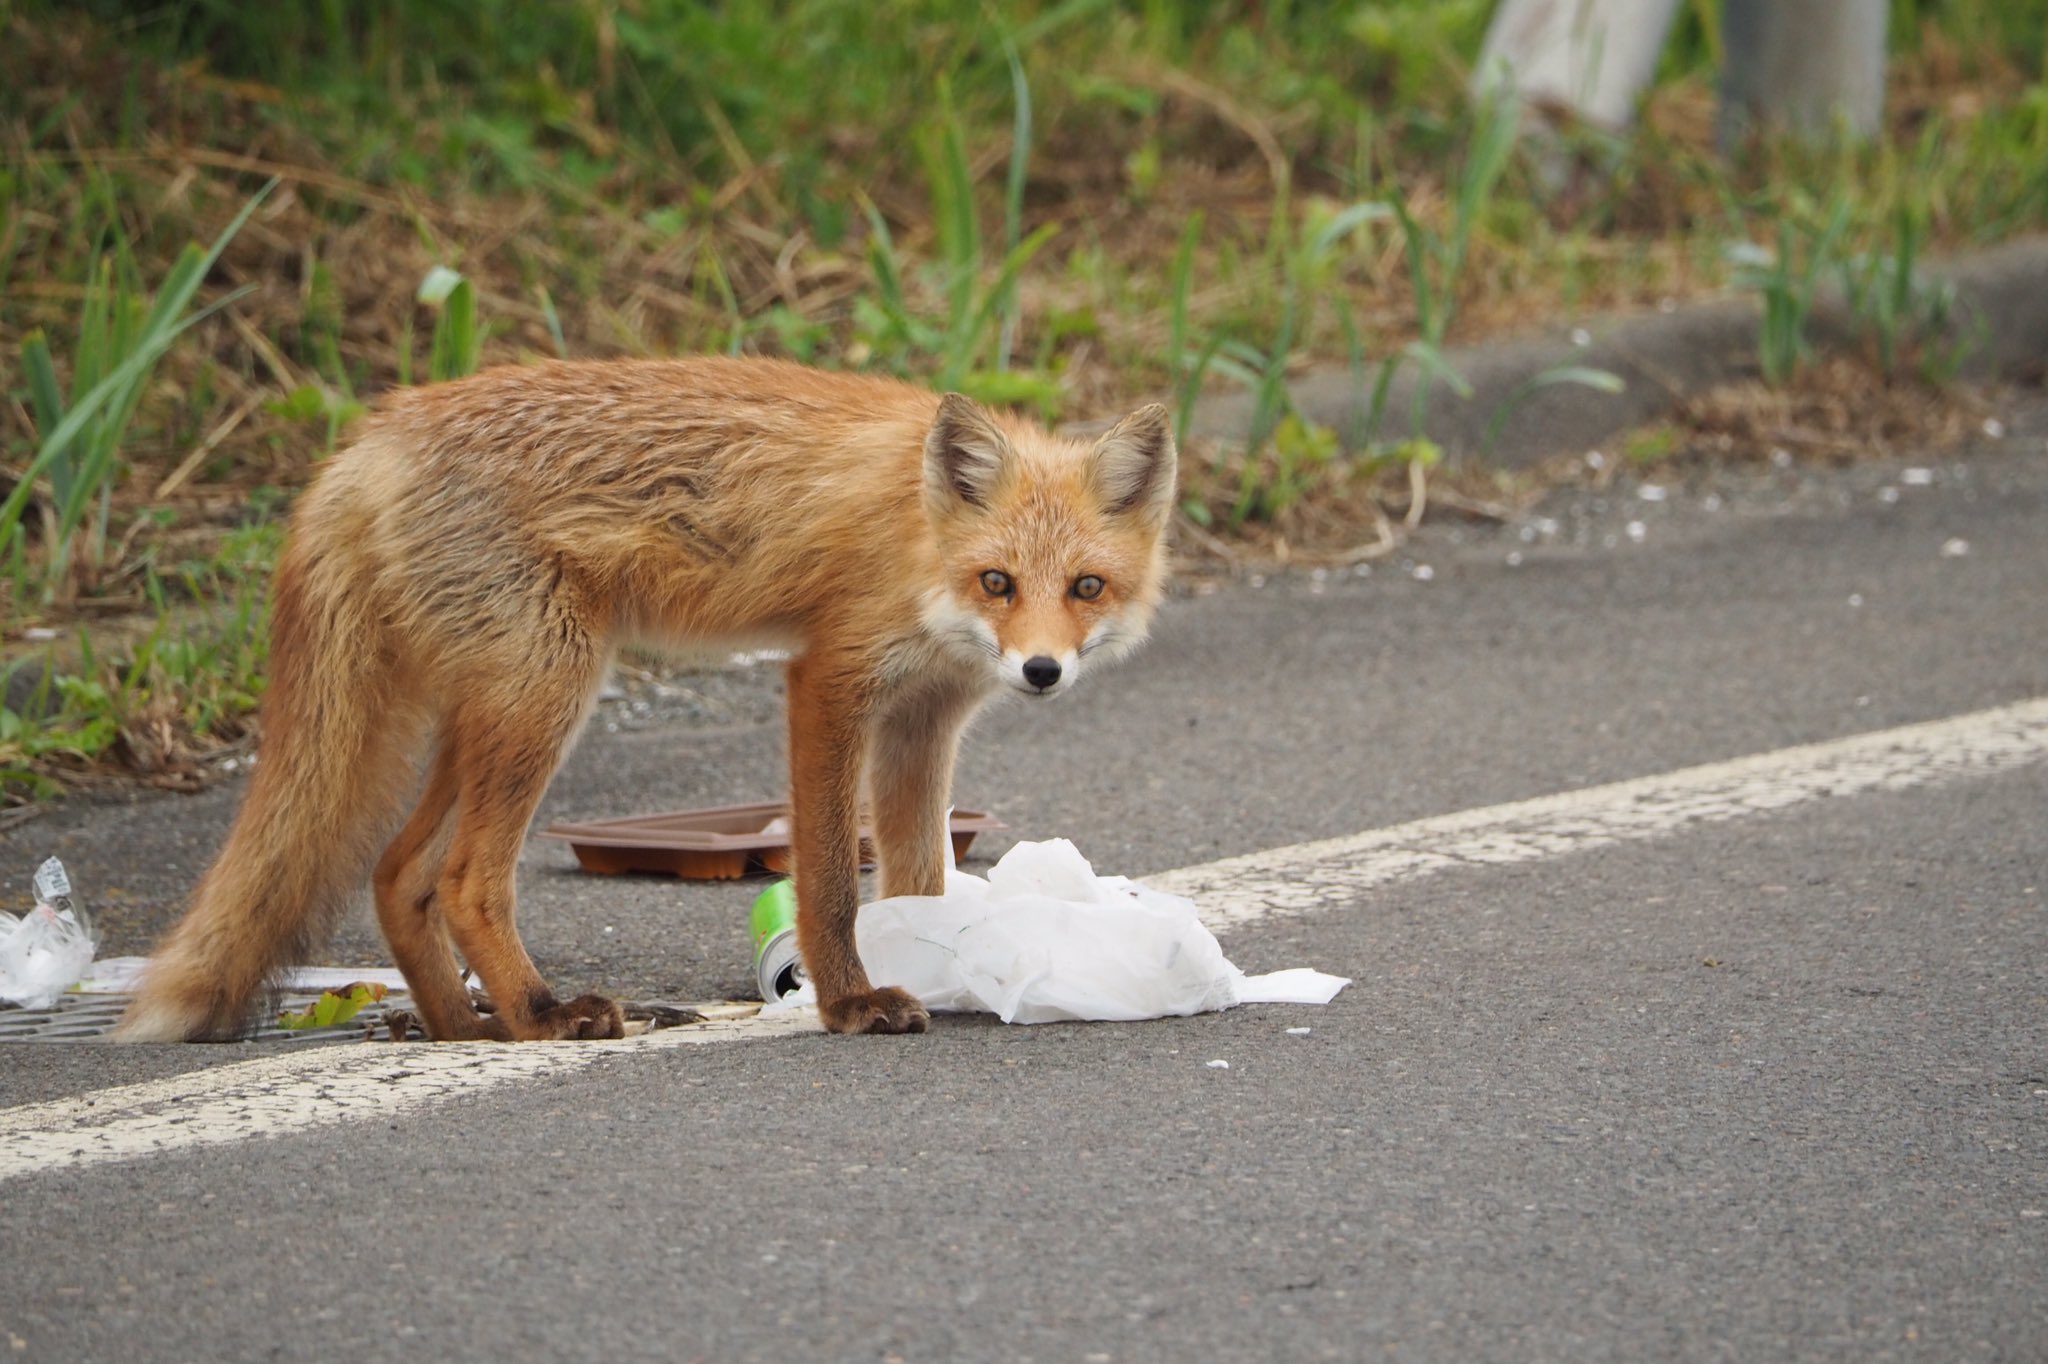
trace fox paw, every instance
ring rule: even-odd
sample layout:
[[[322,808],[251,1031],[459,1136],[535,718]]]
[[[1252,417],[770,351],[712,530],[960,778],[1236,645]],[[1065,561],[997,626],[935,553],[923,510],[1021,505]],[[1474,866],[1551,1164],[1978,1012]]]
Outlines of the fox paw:
[[[615,1039],[624,1037],[624,1017],[620,1005],[603,995],[587,994],[542,1010],[535,1014],[526,1037],[532,1040],[587,1039]]]
[[[441,1020],[441,1026],[429,1026],[424,1020],[405,1014],[386,1015],[392,1025],[393,1040],[407,1040],[399,1034],[398,1022],[401,1017],[434,1041],[510,1041],[513,1036],[507,1024],[500,1017],[469,1011]]]
[[[927,1030],[929,1013],[916,998],[900,988],[885,987],[819,1004],[819,1013],[828,1030],[835,1033],[921,1033]]]

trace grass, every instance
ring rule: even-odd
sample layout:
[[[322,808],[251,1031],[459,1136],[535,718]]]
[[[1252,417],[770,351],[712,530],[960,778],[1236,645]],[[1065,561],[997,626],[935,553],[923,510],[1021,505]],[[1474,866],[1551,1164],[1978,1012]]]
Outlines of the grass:
[[[11,565],[14,592],[37,594],[45,603],[73,597],[108,567],[108,533],[113,491],[123,439],[155,367],[179,336],[208,313],[230,305],[239,295],[232,292],[189,317],[186,313],[204,276],[262,198],[269,186],[243,208],[209,250],[188,242],[151,303],[142,297],[137,268],[125,241],[98,259],[87,283],[69,363],[72,390],[67,400],[60,386],[49,343],[42,329],[29,332],[20,347],[38,437],[31,460],[0,509],[0,552]],[[39,478],[49,480],[40,553],[32,562],[27,552],[28,530],[22,520]]]
[[[1252,441],[1229,451],[1189,444],[1189,516],[1213,533],[1268,546],[1420,519],[1438,455],[1417,440],[1428,404],[1458,382],[1442,358],[1456,343],[1562,314],[1692,295],[1736,282],[1731,243],[1773,251],[1778,365],[1793,373],[1813,290],[1841,284],[1882,368],[1907,380],[1948,368],[1940,295],[1919,281],[1927,255],[2048,225],[2048,18],[2000,0],[1896,0],[1889,134],[1866,148],[1757,147],[1731,165],[1711,151],[1715,4],[1687,5],[1634,138],[1568,140],[1561,182],[1516,155],[1512,119],[1459,97],[1491,7],[1485,0],[1386,0],[1338,9],[1296,0],[1026,0],[996,8],[939,0],[789,0],[771,7],[682,0],[247,6],[212,0],[0,3],[0,354],[24,360],[0,378],[1,545],[10,658],[35,628],[73,639],[35,717],[15,711],[0,760],[46,775],[160,719],[190,752],[237,737],[255,690],[260,568],[241,581],[208,564],[272,523],[251,495],[302,486],[378,390],[528,356],[746,351],[890,372],[1069,420],[1171,394],[1182,436],[1205,388],[1241,382],[1256,395]],[[1371,400],[1365,432],[1321,432],[1292,409],[1287,381],[1309,361],[1347,365]],[[1403,364],[1420,374],[1415,408],[1384,423],[1386,380]],[[1786,216],[1786,185],[1815,207]],[[1370,453],[1339,459],[1337,434]]]
[[[162,786],[187,789],[204,783],[215,761],[244,753],[252,736],[250,719],[260,699],[268,647],[268,577],[283,537],[279,523],[267,520],[225,537],[208,559],[147,572],[147,631],[127,639],[83,628],[63,649],[54,640],[39,652],[18,654],[7,667],[7,700],[0,707],[0,782],[15,800],[52,794],[59,782],[113,767]]]

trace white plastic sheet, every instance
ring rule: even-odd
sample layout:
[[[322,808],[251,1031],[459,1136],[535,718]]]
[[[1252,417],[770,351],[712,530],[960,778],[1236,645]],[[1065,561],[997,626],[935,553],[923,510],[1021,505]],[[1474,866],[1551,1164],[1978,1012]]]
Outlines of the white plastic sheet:
[[[888,898],[862,907],[855,929],[859,950],[871,980],[904,988],[936,1011],[990,1011],[1007,1022],[1126,1021],[1192,1014],[1256,1002],[1325,1003],[1350,981],[1306,968],[1249,977],[1227,959],[1213,934],[1200,922],[1193,902],[1120,877],[1099,877],[1070,841],[1019,843],[991,871],[987,880],[949,868],[944,896]],[[813,1002],[808,986],[783,1002],[786,1007]]]

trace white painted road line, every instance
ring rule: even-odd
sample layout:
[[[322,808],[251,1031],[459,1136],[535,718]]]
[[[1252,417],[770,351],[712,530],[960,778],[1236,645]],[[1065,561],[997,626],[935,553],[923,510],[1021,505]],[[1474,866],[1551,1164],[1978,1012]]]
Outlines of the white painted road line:
[[[1928,787],[2013,769],[2048,757],[2048,697],[1966,715],[1417,821],[1374,831],[1235,857],[1146,877],[1146,885],[1196,900],[1204,920],[1217,933],[1271,916],[1306,914],[1379,886],[1454,869],[1511,865],[1776,812],[1816,799]]]
[[[522,1046],[486,1043],[311,1046],[282,1055],[0,1111],[0,1180],[50,1169],[84,1166],[269,1135],[286,1135],[352,1119],[393,1116],[448,1098],[474,1094],[507,1082],[576,1070],[625,1053],[625,1048],[662,1048],[745,1040],[819,1030],[812,1015],[792,1013],[769,1018],[748,1017],[662,1030],[623,1042],[562,1042]]]
[[[1196,899],[1206,922],[1221,933],[1271,916],[1347,907],[1372,888],[1452,869],[1512,865],[1774,812],[1823,798],[1922,788],[2008,771],[2048,757],[2048,697],[1950,719],[1769,753],[1189,867],[1145,878],[1148,884]],[[316,1048],[0,1111],[0,1179],[293,1132],[359,1118],[383,1118],[513,1081],[569,1071],[640,1048],[666,1048],[814,1032],[818,1026],[808,1011],[667,1030],[622,1042],[537,1044],[421,1044]]]

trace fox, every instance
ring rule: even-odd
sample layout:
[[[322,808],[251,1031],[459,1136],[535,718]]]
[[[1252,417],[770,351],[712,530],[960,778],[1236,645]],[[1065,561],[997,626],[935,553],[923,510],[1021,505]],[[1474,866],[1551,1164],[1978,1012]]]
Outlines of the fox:
[[[952,774],[963,728],[992,696],[1052,697],[1143,641],[1164,590],[1178,451],[1167,409],[1145,405],[1090,440],[1054,434],[1028,418],[894,379],[745,356],[514,364],[389,396],[297,499],[273,581],[269,679],[260,710],[261,754],[225,842],[157,951],[114,1035],[126,1041],[226,1040],[242,1033],[279,972],[314,951],[367,880],[381,930],[428,1039],[537,1040],[623,1036],[621,1008],[601,993],[559,1000],[536,969],[516,929],[515,865],[529,825],[621,647],[784,647],[797,938],[824,1027],[835,1033],[922,1033],[930,1015],[907,990],[871,981],[858,954],[859,810],[867,797],[884,896],[941,894]],[[456,954],[480,977],[492,1007],[477,1009]]]

